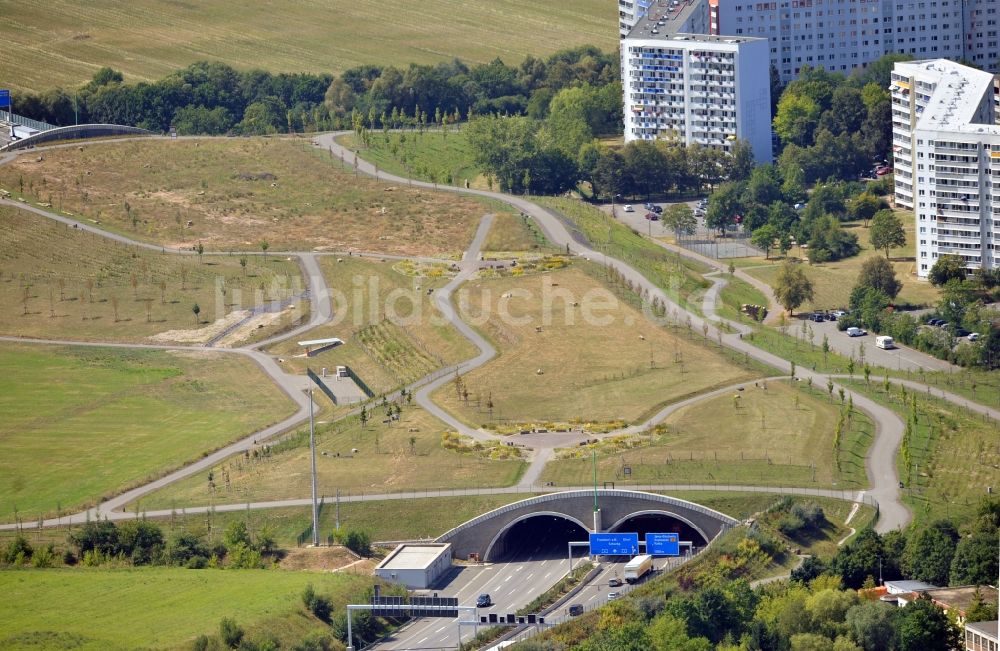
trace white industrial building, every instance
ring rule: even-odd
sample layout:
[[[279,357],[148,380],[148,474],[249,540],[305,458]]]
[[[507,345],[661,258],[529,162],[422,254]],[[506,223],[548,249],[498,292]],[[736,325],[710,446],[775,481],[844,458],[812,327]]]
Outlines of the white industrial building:
[[[758,162],[770,162],[772,157],[769,77],[761,72],[768,67],[767,40],[678,33],[671,34],[653,33],[651,26],[658,22],[655,14],[641,20],[621,43],[625,142],[639,139],[676,138],[687,145],[698,144],[728,151],[739,140],[749,141]]]
[[[375,574],[388,581],[402,584],[412,589],[428,589],[451,567],[452,552],[450,543],[422,543],[420,544],[401,544],[375,568]]]
[[[688,31],[721,35],[768,38],[770,59],[784,82],[794,79],[803,66],[820,67],[830,71],[849,73],[888,53],[898,52],[911,54],[919,59],[934,58],[964,59],[987,69],[995,69],[1000,52],[997,23],[1000,0],[783,0],[763,2],[748,0],[692,0],[691,4],[707,5],[708,22],[704,30],[696,28]],[[674,0],[619,0],[620,30],[623,37],[645,16],[674,6]],[[701,16],[701,10],[691,10],[694,15]]]
[[[912,208],[915,213],[917,240],[917,275],[926,278],[937,259],[943,255],[959,255],[969,270],[994,268],[998,265],[997,250],[1000,245],[1000,127],[996,123],[997,92],[993,75],[943,59],[894,64],[891,89],[892,101],[895,201],[898,206]]]

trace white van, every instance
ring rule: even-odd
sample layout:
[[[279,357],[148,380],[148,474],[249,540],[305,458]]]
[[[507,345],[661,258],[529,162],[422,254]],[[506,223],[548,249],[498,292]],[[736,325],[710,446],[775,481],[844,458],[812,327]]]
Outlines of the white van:
[[[875,343],[876,347],[887,350],[894,349],[895,347],[893,338],[890,336],[877,336],[875,339]]]
[[[855,337],[868,335],[866,331],[858,327],[848,327],[844,332],[850,337]]]

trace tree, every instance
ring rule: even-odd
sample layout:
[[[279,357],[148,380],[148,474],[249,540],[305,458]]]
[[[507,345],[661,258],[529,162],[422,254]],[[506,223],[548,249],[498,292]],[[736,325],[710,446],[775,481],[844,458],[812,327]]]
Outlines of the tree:
[[[894,299],[898,294],[902,286],[901,282],[896,279],[894,267],[885,259],[875,255],[864,260],[855,287],[867,287],[881,292],[890,299]]]
[[[735,142],[730,151],[729,173],[728,178],[732,181],[740,181],[749,178],[754,167],[754,157],[751,144],[746,139],[742,139]]]
[[[870,193],[865,192],[853,198],[848,204],[848,214],[853,220],[862,221],[867,228],[868,223],[877,212],[884,207],[884,203],[881,199]]]
[[[995,580],[998,574],[998,560],[997,556],[998,538],[998,532],[996,528],[981,527],[968,536],[963,538],[958,542],[950,568],[949,585],[987,584]]]
[[[865,651],[884,651],[894,648],[896,633],[894,625],[894,617],[898,608],[879,602],[866,601],[851,608],[847,613],[846,622],[850,636]]]
[[[362,556],[369,556],[371,552],[371,543],[369,534],[363,531],[353,530],[348,530],[343,538],[343,543],[345,547]]]
[[[223,539],[225,544],[228,548],[232,549],[241,544],[251,547],[252,542],[246,522],[242,520],[233,520],[227,527]]]
[[[872,248],[884,250],[888,260],[890,248],[904,247],[906,243],[906,234],[902,222],[892,210],[886,209],[876,212],[872,219],[869,233]]]
[[[675,232],[675,236],[679,241],[683,235],[690,235],[694,233],[697,226],[697,220],[691,208],[686,203],[678,203],[670,206],[664,211],[663,220],[665,225]]]
[[[812,137],[821,113],[821,107],[810,97],[792,92],[786,89],[778,103],[777,112],[773,121],[773,128],[784,144],[792,143],[801,146],[807,146],[812,144]]]
[[[269,248],[269,243],[266,241],[261,241],[260,243],[260,247],[264,256],[266,262],[267,256],[267,252]]]
[[[953,524],[946,520],[940,520],[914,535],[908,542],[903,561],[909,577],[937,585],[947,585],[951,566],[958,540],[958,534]]]
[[[744,213],[745,207],[743,196],[745,187],[743,183],[734,183],[730,182],[719,185],[710,197],[705,219],[705,225],[723,232],[734,223],[735,215]]]
[[[929,281],[936,286],[942,286],[946,284],[951,280],[964,280],[966,273],[964,267],[964,262],[960,256],[948,254],[950,255],[942,255],[934,264],[930,270],[929,275]]]
[[[944,611],[927,599],[920,598],[910,603],[899,613],[897,626],[899,651],[927,651],[931,649],[958,649],[959,633],[957,628],[948,618]]]
[[[792,315],[794,310],[805,302],[813,299],[814,295],[813,285],[799,264],[788,261],[782,265],[775,282],[775,294],[780,304]]]
[[[200,324],[200,313],[201,309],[198,303],[195,303],[191,308],[196,320],[196,324]]]
[[[247,264],[248,260],[246,256],[241,256],[239,260],[239,263],[243,271],[243,274],[245,278],[246,276],[246,272]]]
[[[765,225],[753,231],[750,240],[751,244],[759,249],[765,249],[765,258],[769,260],[769,255],[770,251],[778,237],[778,232],[776,227],[770,223]]]

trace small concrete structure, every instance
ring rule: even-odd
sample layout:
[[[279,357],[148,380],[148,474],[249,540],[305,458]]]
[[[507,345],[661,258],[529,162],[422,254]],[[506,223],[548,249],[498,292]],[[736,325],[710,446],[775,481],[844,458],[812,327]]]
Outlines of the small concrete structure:
[[[304,347],[306,350],[306,356],[311,356],[315,353],[318,353],[334,347],[342,345],[344,342],[338,338],[326,338],[322,339],[310,340],[297,342],[300,347]],[[313,351],[314,348],[318,350]]]
[[[432,543],[410,544],[405,543],[400,545],[375,568],[375,574],[385,580],[402,584],[412,589],[426,589],[431,587],[440,576],[450,568],[452,556],[452,545],[447,543]]]
[[[924,592],[925,591],[939,587],[925,582],[913,580],[896,580],[885,582],[886,591],[890,595],[895,595]]]

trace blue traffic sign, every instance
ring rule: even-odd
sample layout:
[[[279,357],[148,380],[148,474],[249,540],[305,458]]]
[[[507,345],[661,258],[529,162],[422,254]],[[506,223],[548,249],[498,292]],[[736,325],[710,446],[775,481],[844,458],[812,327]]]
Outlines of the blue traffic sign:
[[[646,533],[646,553],[655,556],[680,556],[679,534],[675,533]]]
[[[639,553],[638,533],[590,533],[590,555],[615,555],[620,556],[631,555],[635,555]]]
[[[0,90],[0,108],[9,108],[11,104],[10,90]]]

